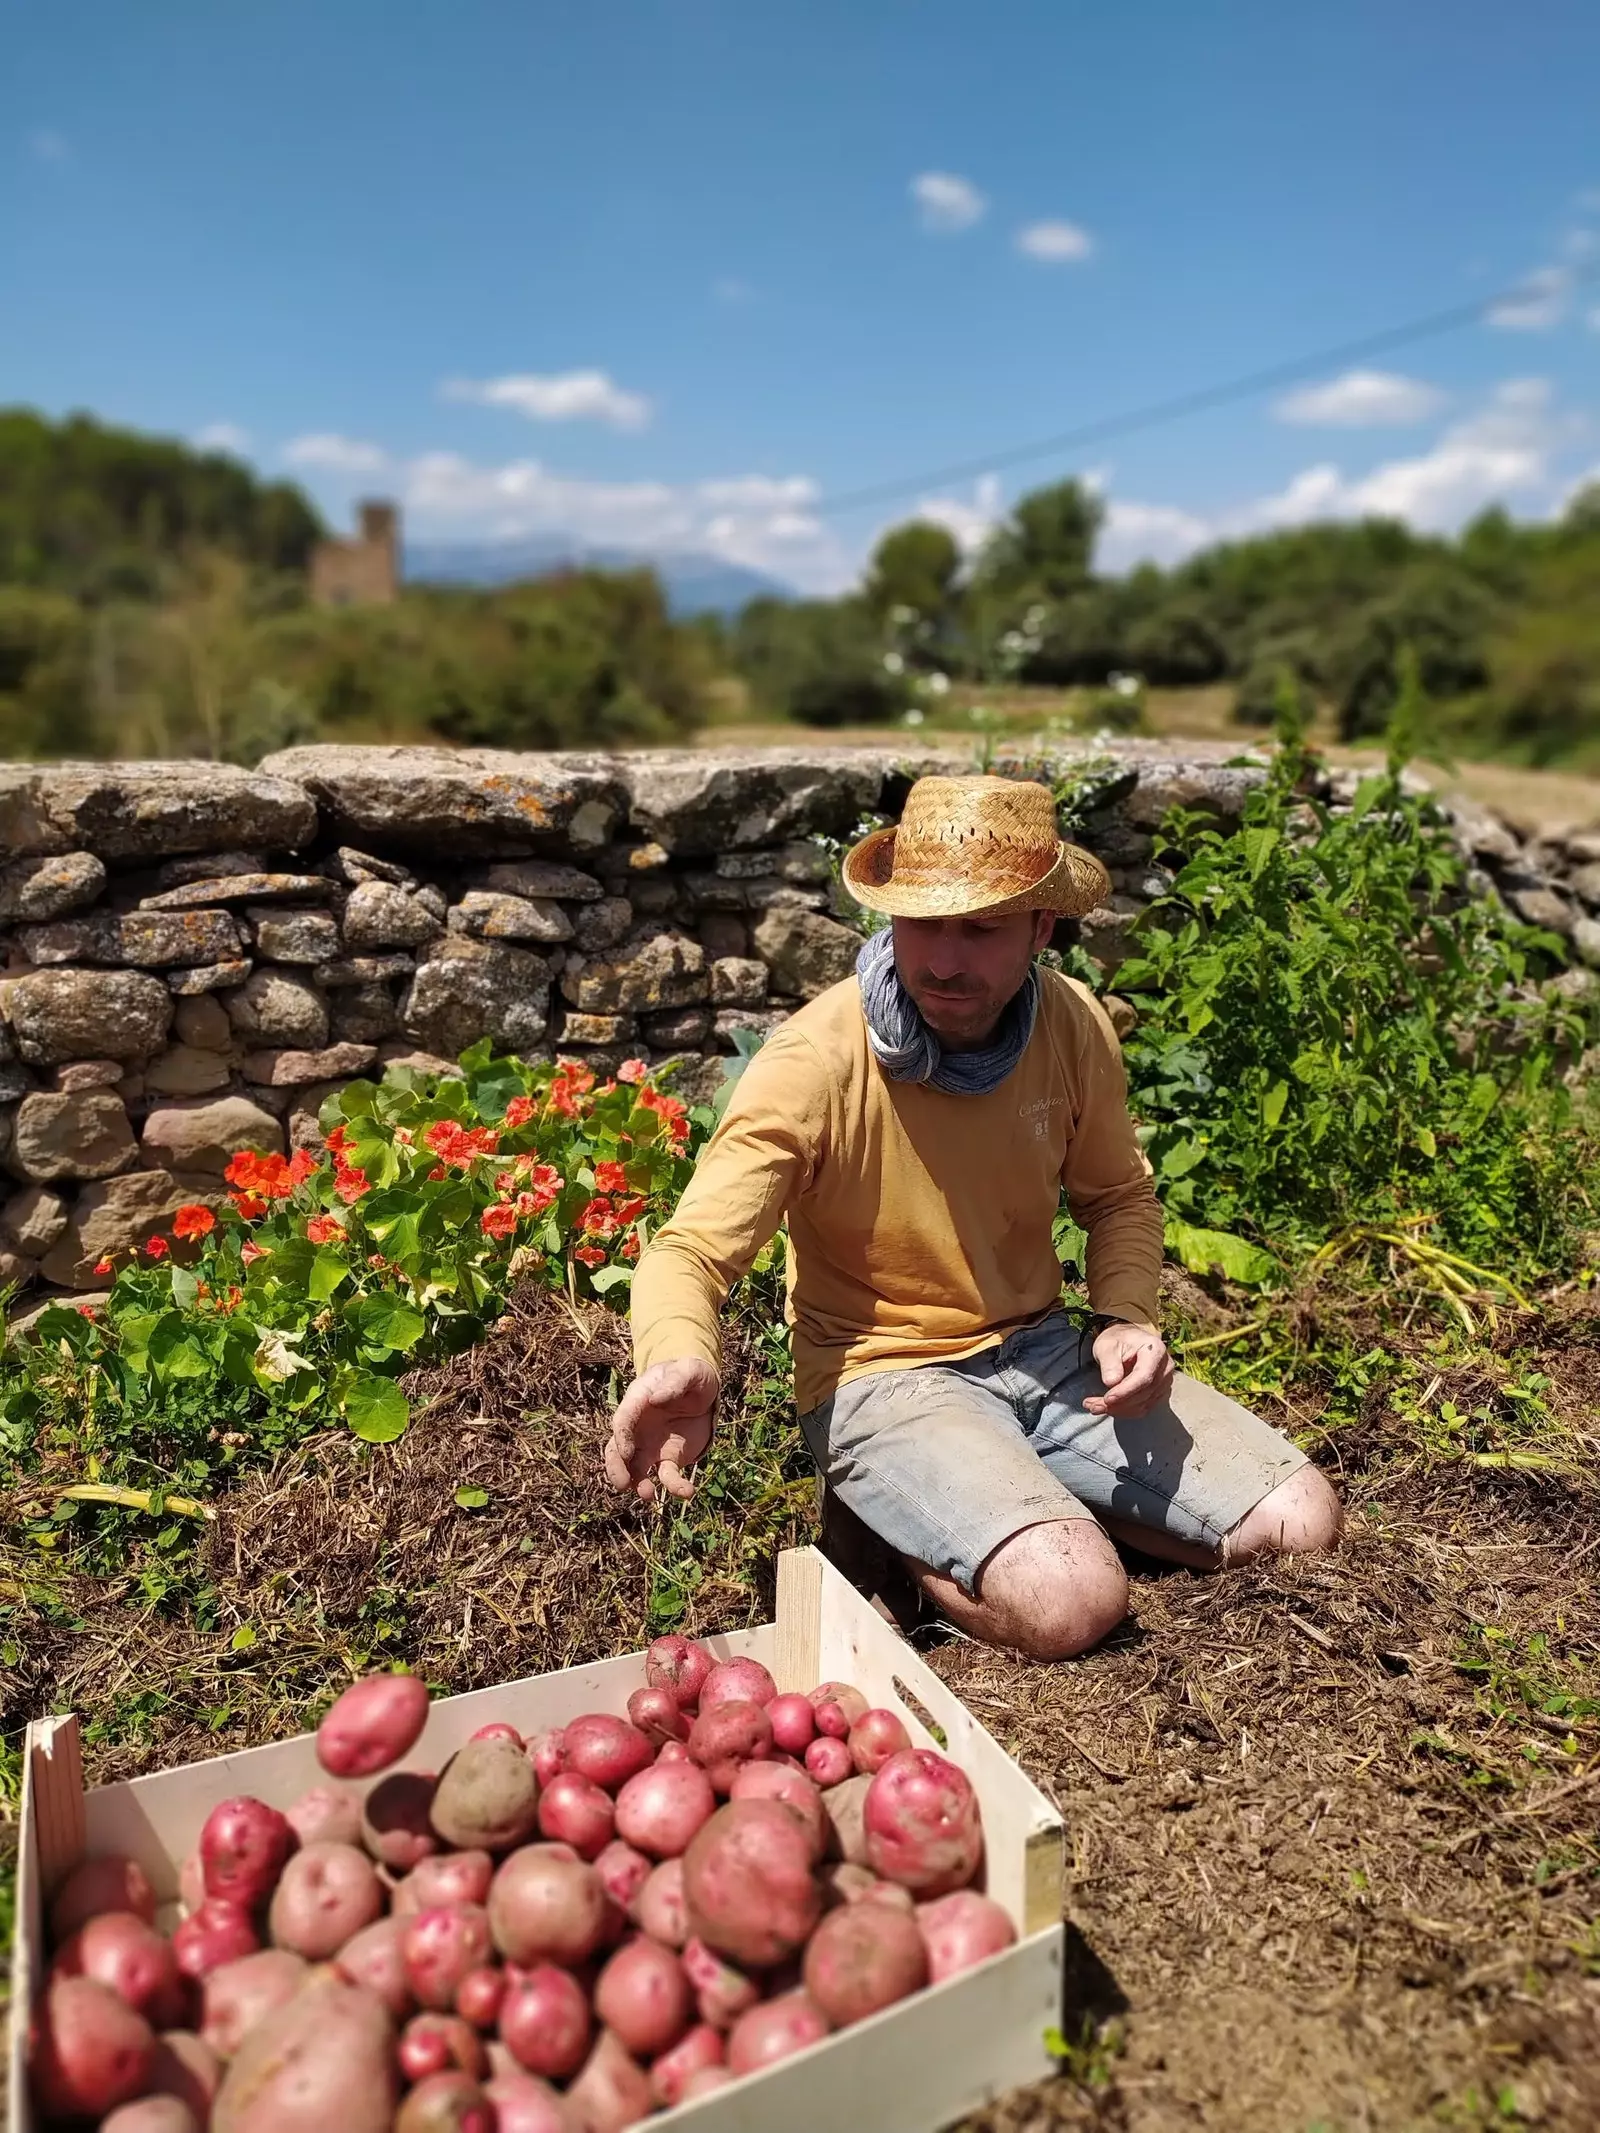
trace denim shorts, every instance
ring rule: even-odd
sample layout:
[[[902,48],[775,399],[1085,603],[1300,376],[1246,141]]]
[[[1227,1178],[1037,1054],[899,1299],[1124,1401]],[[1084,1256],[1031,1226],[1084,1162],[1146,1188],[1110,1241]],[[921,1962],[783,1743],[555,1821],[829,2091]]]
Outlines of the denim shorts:
[[[1281,1433],[1226,1396],[1180,1372],[1168,1400],[1135,1417],[1089,1412],[1083,1403],[1105,1389],[1088,1340],[1059,1308],[964,1361],[876,1371],[852,1378],[799,1423],[818,1468],[843,1503],[896,1551],[950,1578],[973,1594],[983,1564],[1002,1543],[1031,1524],[1097,1515],[1212,1550],[1273,1489],[1307,1463],[1305,1455]]]

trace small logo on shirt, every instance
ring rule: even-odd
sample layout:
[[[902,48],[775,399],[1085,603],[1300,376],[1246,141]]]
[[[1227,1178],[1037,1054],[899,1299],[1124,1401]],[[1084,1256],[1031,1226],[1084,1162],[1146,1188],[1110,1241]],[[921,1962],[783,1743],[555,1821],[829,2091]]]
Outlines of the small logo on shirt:
[[[1057,1095],[1036,1100],[1019,1107],[1019,1118],[1032,1124],[1032,1138],[1045,1140],[1048,1136],[1050,1121],[1049,1114],[1053,1109],[1064,1104],[1066,1100],[1064,1095]]]

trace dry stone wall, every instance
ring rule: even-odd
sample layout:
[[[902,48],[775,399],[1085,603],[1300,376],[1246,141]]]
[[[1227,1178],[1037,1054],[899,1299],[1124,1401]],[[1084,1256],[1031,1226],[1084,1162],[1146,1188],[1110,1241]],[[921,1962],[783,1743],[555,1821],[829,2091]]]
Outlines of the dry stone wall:
[[[968,759],[861,749],[522,756],[486,751],[321,746],[287,750],[250,771],[208,763],[0,765],[0,1287],[95,1291],[104,1259],[139,1245],[187,1201],[219,1199],[224,1168],[238,1150],[315,1144],[319,1106],[330,1091],[397,1061],[442,1070],[482,1035],[529,1058],[577,1054],[602,1071],[640,1055],[698,1095],[714,1084],[740,1027],[764,1032],[851,970],[859,939],[839,901],[825,839],[847,837],[865,816],[895,816],[913,775]],[[1260,769],[1130,744],[1084,835],[1112,872],[1110,901],[1070,930],[1109,973],[1126,957],[1136,917],[1170,879],[1154,863],[1154,830],[1175,803],[1236,820]],[[1600,835],[1579,831],[1531,843],[1495,816],[1461,811],[1456,830],[1486,889],[1571,942],[1575,962],[1600,964]]]

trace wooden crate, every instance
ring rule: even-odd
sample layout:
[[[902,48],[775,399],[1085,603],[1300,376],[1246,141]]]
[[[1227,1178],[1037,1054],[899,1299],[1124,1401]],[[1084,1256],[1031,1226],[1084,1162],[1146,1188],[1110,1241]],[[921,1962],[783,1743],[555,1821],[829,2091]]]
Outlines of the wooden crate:
[[[816,1551],[807,1548],[779,1559],[777,1622],[707,1641],[719,1658],[747,1654],[766,1663],[782,1689],[804,1689],[831,1677],[855,1682],[874,1705],[899,1710],[915,1743],[940,1746],[970,1777],[981,1803],[987,1846],[986,1887],[1013,1917],[1020,1939],[1009,1951],[724,2091],[661,2117],[703,2133],[815,2133],[819,2127],[871,2126],[875,2133],[930,2133],[1007,2089],[1042,2078],[1052,2070],[1043,2035],[1061,2020],[1063,1838],[1056,1811],[956,1697]],[[26,2085],[26,2016],[46,1967],[42,1915],[54,1888],[82,1857],[115,1851],[136,1857],[165,1901],[176,1901],[178,1868],[212,1806],[243,1793],[283,1807],[323,1778],[310,1735],[84,1792],[76,1719],[56,1717],[29,1727],[22,1810],[7,2133],[35,2133]],[[436,1768],[489,1717],[505,1718],[529,1734],[594,1709],[621,1714],[642,1677],[642,1655],[632,1655],[435,1701],[416,1753],[422,1766]]]

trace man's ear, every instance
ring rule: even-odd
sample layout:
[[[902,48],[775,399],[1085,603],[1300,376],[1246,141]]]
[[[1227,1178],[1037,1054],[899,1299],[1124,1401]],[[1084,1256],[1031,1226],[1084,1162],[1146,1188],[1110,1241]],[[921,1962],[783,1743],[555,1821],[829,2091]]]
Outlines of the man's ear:
[[[1034,913],[1034,928],[1032,950],[1035,955],[1049,946],[1057,923],[1058,915],[1052,911],[1042,910]]]

